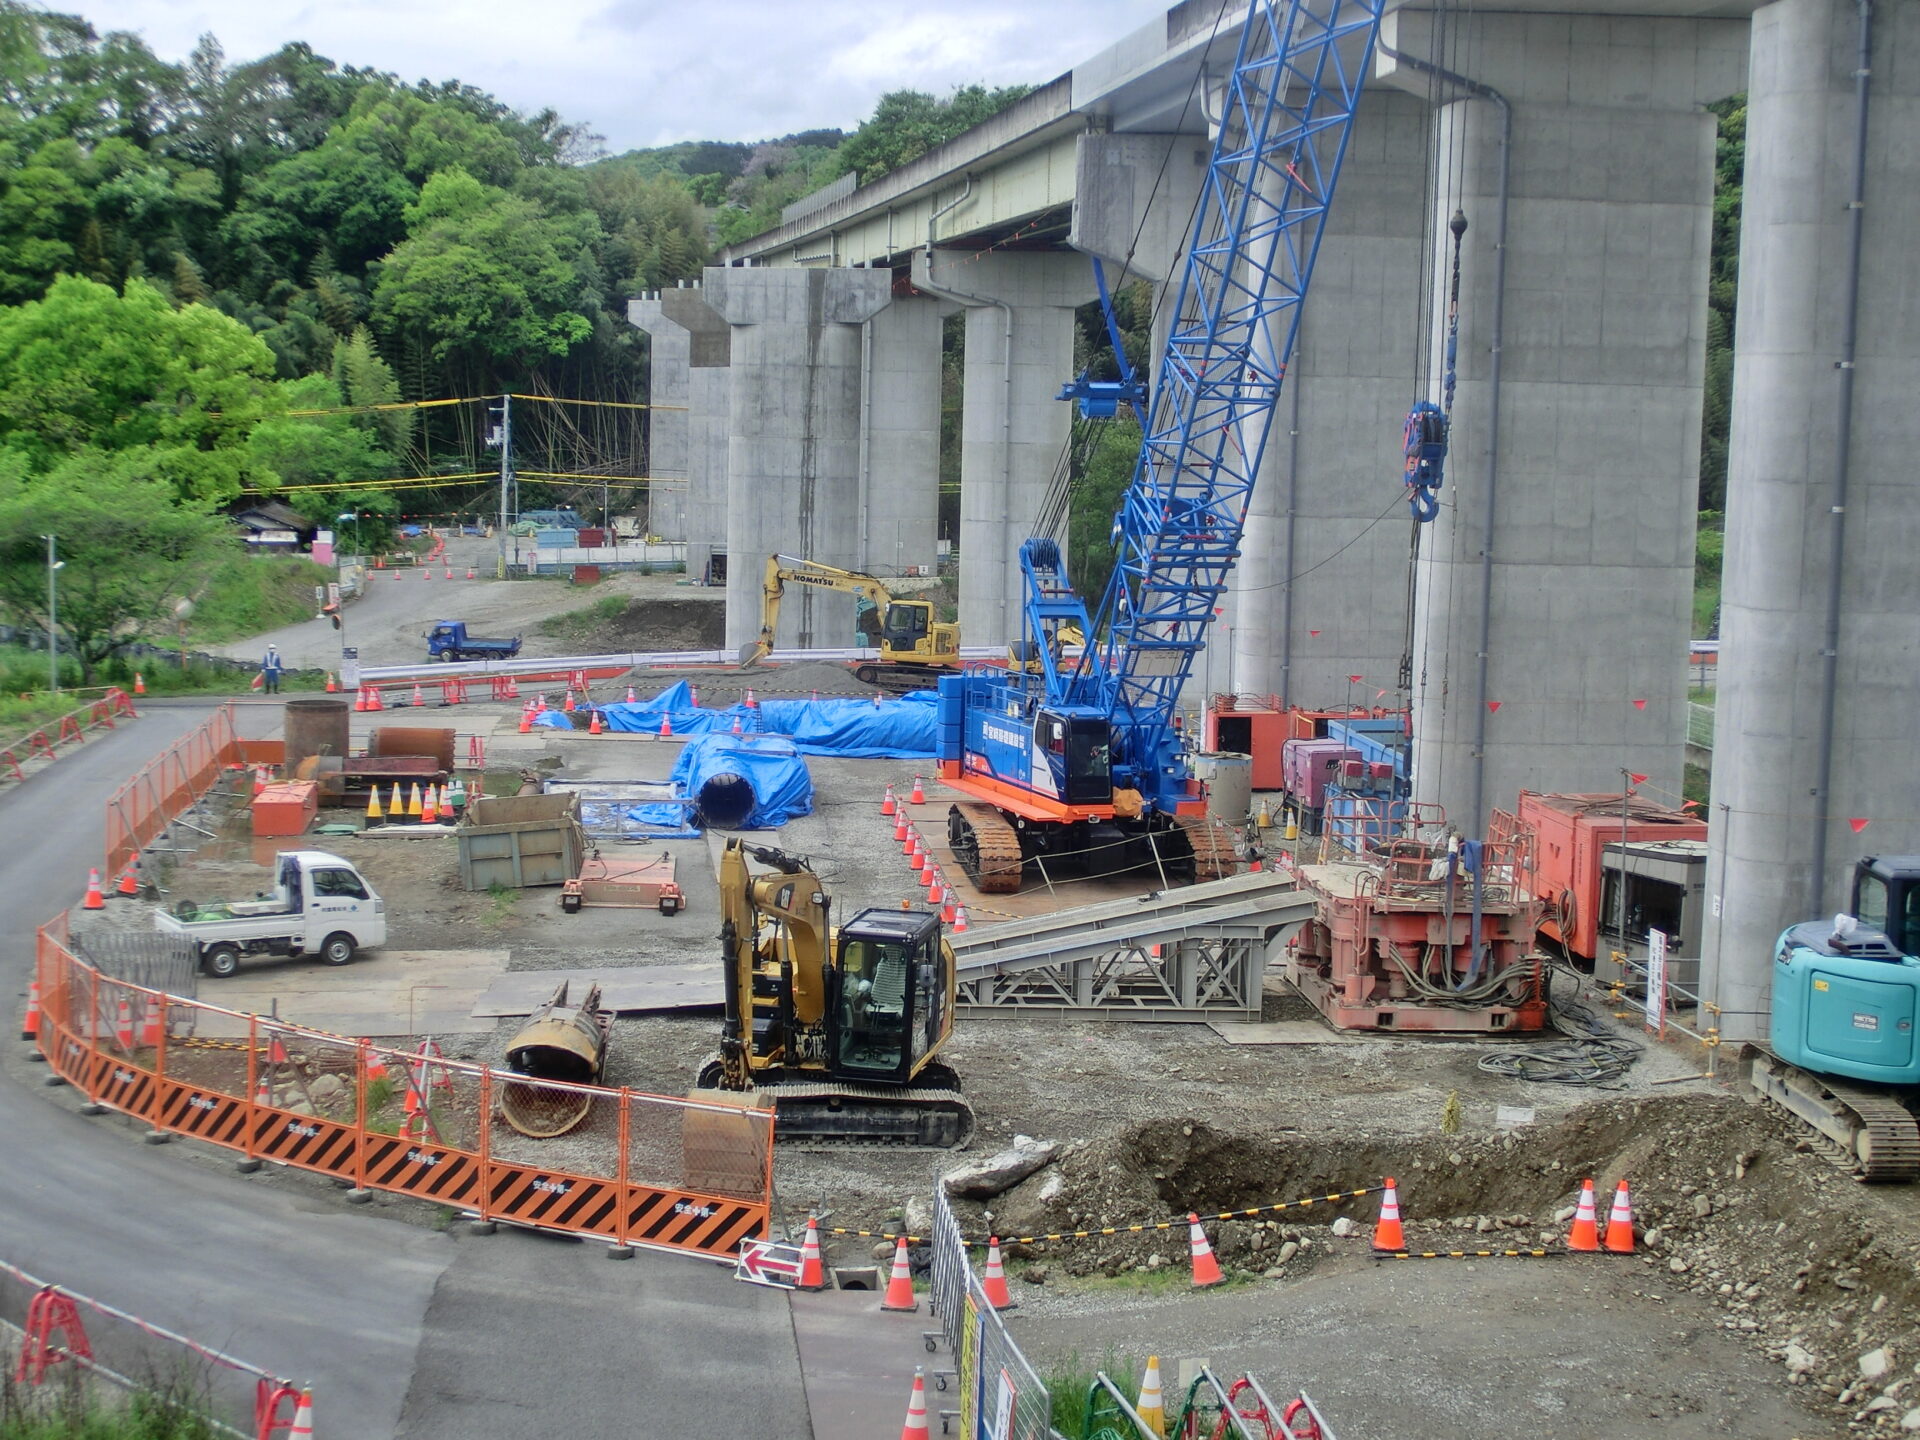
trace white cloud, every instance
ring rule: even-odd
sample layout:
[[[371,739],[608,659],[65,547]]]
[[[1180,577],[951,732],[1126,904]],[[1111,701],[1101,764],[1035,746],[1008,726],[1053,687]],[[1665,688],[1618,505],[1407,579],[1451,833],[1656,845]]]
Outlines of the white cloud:
[[[203,32],[214,32],[231,60],[252,59],[298,39],[338,63],[391,71],[405,79],[456,80],[479,87],[520,110],[552,109],[603,134],[614,151],[687,139],[752,140],[818,127],[853,128],[888,89],[917,88],[941,95],[962,84],[1046,83],[1163,12],[1170,0],[925,0],[895,11],[849,0],[713,0],[703,5],[649,0],[545,0],[533,6],[490,0],[333,0],[326,4],[283,5],[246,0],[55,0],[55,8],[79,10],[98,30],[137,30],[162,58],[181,59]]]

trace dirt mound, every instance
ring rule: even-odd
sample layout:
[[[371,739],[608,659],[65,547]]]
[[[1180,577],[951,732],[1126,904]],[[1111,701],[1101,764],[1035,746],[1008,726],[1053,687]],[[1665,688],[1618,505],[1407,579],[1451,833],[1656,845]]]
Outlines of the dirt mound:
[[[579,638],[580,654],[710,650],[722,648],[725,638],[725,606],[722,598],[677,598],[669,599],[632,599],[621,614],[596,620]]]

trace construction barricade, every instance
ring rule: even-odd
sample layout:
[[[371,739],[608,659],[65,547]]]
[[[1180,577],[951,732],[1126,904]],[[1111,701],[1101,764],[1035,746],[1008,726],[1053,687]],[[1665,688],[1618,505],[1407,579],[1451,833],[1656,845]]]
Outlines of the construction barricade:
[[[49,1420],[70,1415],[75,1395],[101,1402],[103,1386],[199,1417],[212,1432],[245,1440],[281,1440],[289,1435],[294,1412],[304,1394],[311,1406],[311,1394],[270,1371],[0,1260],[0,1324],[6,1332],[0,1345],[0,1371],[11,1386],[12,1403],[21,1415],[44,1414]]]
[[[1042,1440],[1051,1434],[1052,1399],[1048,1390],[1012,1338],[969,1263],[966,1243],[942,1186],[935,1185],[932,1232],[932,1306],[954,1359],[954,1377],[959,1394],[959,1435],[990,1434]]]
[[[231,704],[221,706],[210,719],[171,746],[114,791],[106,806],[106,874],[116,877],[177,819],[210,794],[229,765],[280,762],[283,748],[280,741],[241,741],[236,734]]]
[[[107,687],[99,698],[32,731],[0,743],[0,781],[26,779],[24,765],[38,759],[56,760],[62,746],[83,743],[91,731],[117,728],[116,717],[137,718],[138,714],[130,697],[118,687]]]
[[[187,1135],[234,1151],[248,1163],[272,1162],[328,1175],[348,1185],[356,1199],[376,1189],[446,1205],[475,1218],[598,1238],[624,1252],[635,1246],[693,1254],[732,1264],[742,1241],[770,1233],[773,1113],[717,1095],[712,1101],[656,1096],[622,1088],[541,1081],[443,1057],[429,1040],[417,1048],[389,1047],[212,1006],[104,976],[72,952],[64,914],[39,931],[36,970],[41,1002],[39,1045],[54,1075],[76,1087],[87,1103],[142,1119],[158,1134]]]

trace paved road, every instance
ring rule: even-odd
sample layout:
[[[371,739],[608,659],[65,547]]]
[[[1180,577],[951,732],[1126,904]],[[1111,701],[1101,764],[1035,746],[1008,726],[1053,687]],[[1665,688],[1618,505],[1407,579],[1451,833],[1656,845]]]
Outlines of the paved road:
[[[510,1440],[534,1434],[811,1434],[785,1297],[735,1283],[720,1267],[644,1252],[629,1263],[609,1262],[602,1247],[504,1231],[486,1238],[441,1233],[350,1208],[323,1182],[273,1170],[243,1178],[223,1159],[187,1142],[148,1148],[129,1121],[78,1116],[70,1093],[39,1088],[40,1068],[14,1063],[0,1077],[0,1257],[318,1387],[322,1440],[383,1440],[389,1436]],[[105,798],[121,780],[210,712],[199,702],[160,703],[137,722],[95,740],[0,797],[0,988],[19,1008],[32,962],[34,927],[81,896],[87,866],[100,863]],[[261,702],[240,707],[242,734],[277,734],[279,707]]]

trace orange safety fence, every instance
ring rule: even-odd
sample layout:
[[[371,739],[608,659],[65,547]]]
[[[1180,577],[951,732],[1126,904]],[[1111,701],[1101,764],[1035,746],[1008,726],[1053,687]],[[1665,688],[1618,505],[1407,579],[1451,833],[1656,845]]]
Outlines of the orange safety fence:
[[[769,1234],[772,1194],[772,1113],[715,1100],[688,1100],[617,1088],[546,1081],[233,1011],[111,979],[74,956],[64,913],[39,931],[36,970],[41,1006],[39,1045],[52,1070],[96,1104],[143,1120],[156,1131],[191,1136],[241,1154],[330,1175],[360,1191],[381,1190],[445,1204],[474,1217],[733,1262],[740,1242]],[[507,1122],[504,1105],[527,1130],[562,1132],[536,1139]]]
[[[57,760],[61,746],[83,743],[90,731],[102,728],[117,728],[116,717],[137,718],[138,714],[130,697],[118,687],[107,687],[101,697],[28,733],[0,744],[0,780],[25,780],[23,763],[38,759]]]
[[[250,741],[237,738],[232,704],[223,704],[208,720],[156,757],[113,792],[106,805],[106,874],[117,875],[179,817],[210,793],[226,766],[259,763],[279,763],[285,750],[281,740]]]

